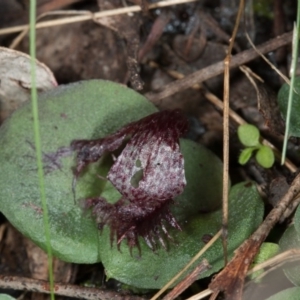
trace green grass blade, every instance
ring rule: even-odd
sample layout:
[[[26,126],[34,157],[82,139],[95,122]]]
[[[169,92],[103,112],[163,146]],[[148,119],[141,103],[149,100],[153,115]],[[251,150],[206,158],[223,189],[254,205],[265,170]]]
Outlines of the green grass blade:
[[[34,135],[36,154],[38,173],[40,191],[40,195],[42,204],[43,214],[43,220],[44,226],[45,236],[47,243],[48,264],[49,276],[50,289],[51,295],[51,299],[54,300],[55,299],[54,292],[53,267],[53,260],[51,247],[50,232],[47,203],[46,201],[45,186],[43,166],[42,159],[42,155],[40,133],[39,127],[38,108],[37,94],[36,81],[36,54],[35,43],[36,37],[35,33],[36,13],[36,0],[30,0],[30,32],[29,36],[30,42],[31,69],[31,80],[32,84],[31,93]]]
[[[295,75],[297,66],[298,58],[299,39],[300,21],[300,0],[298,0],[297,11],[297,21],[296,26],[294,26],[293,47],[292,53],[291,74],[291,80],[289,92],[289,97],[287,110],[286,121],[286,126],[284,140],[282,154],[281,164],[284,164],[285,159],[286,155],[287,144],[289,136],[290,120],[292,106],[294,90],[295,80]]]

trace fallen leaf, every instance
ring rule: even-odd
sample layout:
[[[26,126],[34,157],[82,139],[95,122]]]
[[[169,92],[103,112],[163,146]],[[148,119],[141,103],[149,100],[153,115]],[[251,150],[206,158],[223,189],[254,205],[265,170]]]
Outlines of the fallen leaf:
[[[30,90],[32,86],[31,79],[31,60],[30,56],[24,53],[14,50],[8,48],[0,47],[0,120],[1,122],[10,115],[13,111],[30,98]],[[45,91],[53,88],[57,86],[56,80],[53,74],[47,66],[36,60],[36,85],[39,92]]]

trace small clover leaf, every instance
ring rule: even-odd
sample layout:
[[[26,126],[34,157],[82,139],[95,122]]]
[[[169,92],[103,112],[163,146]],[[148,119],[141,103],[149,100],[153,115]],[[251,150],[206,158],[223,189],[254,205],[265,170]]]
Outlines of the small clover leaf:
[[[274,163],[275,159],[274,154],[271,148],[267,146],[263,145],[259,148],[259,149],[256,154],[256,159],[257,161],[262,167],[267,168],[271,168]]]
[[[239,156],[239,164],[244,165],[249,161],[251,157],[253,152],[256,148],[252,147],[251,148],[247,148],[243,149]]]
[[[241,153],[239,157],[239,163],[244,166],[250,159],[254,151],[256,151],[255,157],[258,164],[265,168],[270,168],[274,164],[275,158],[273,151],[269,146],[262,145],[259,141],[260,134],[258,129],[255,125],[247,124],[239,125],[237,133],[240,141],[246,147]]]
[[[244,146],[249,147],[253,147],[259,145],[259,140],[260,134],[258,129],[256,126],[249,124],[244,124],[238,127],[238,136],[240,141]]]

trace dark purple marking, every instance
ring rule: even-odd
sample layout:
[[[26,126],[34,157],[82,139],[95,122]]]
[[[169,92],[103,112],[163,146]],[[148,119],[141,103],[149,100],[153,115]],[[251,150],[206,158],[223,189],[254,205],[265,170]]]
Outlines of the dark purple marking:
[[[180,230],[180,227],[171,213],[169,208],[174,198],[182,193],[186,184],[184,168],[184,160],[179,147],[179,138],[188,130],[188,122],[184,115],[179,110],[165,111],[152,114],[136,122],[130,123],[111,135],[97,140],[77,140],[72,142],[71,148],[77,152],[77,163],[75,169],[75,180],[79,176],[83,169],[88,165],[99,160],[105,153],[114,151],[120,147],[128,136],[129,140],[122,152],[117,158],[107,175],[108,179],[123,196],[116,204],[110,204],[102,197],[86,199],[86,207],[91,208],[101,230],[106,223],[110,228],[111,244],[116,238],[118,249],[123,238],[127,240],[130,249],[135,246],[139,247],[138,236],[143,237],[149,247],[155,249],[158,240],[165,249],[166,245],[163,236],[170,238],[166,226],[168,224]]]
[[[43,168],[46,175],[58,169],[58,170],[62,171],[62,163],[61,159],[72,155],[73,153],[71,147],[61,147],[55,152],[51,152],[47,153],[43,152],[42,154],[43,164]],[[36,151],[35,148],[34,144],[29,141],[26,141],[33,150]],[[34,158],[33,155],[32,158]]]

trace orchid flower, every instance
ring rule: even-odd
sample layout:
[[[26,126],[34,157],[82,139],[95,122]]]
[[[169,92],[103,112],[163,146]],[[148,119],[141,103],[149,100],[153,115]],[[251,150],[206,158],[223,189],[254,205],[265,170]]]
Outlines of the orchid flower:
[[[123,197],[114,204],[110,204],[102,197],[89,198],[85,200],[86,207],[91,208],[97,220],[99,230],[105,225],[110,226],[110,234],[111,244],[116,240],[119,249],[121,241],[126,239],[131,250],[136,245],[139,249],[138,237],[143,237],[149,247],[154,250],[158,241],[166,248],[164,236],[171,238],[165,226],[170,225],[175,228],[181,230],[170,210],[170,205],[175,197],[182,193],[186,185],[183,156],[180,151],[179,138],[188,130],[188,122],[185,116],[178,110],[167,111],[155,113],[121,128],[115,133],[104,138],[93,140],[77,140],[72,142],[71,146],[77,153],[77,163],[75,169],[75,178],[77,178],[86,166],[99,160],[105,153],[109,153],[118,149],[127,141],[125,148],[117,158],[108,173],[107,178],[120,193]]]

